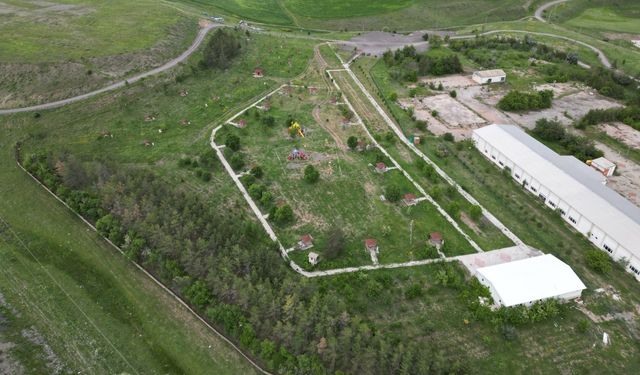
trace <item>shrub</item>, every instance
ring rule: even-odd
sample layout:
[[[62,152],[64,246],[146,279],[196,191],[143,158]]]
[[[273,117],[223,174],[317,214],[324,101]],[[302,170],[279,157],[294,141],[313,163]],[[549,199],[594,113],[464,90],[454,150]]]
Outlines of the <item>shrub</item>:
[[[401,191],[400,187],[394,184],[387,186],[385,190],[385,197],[388,201],[392,202],[396,202],[400,200],[401,196]]]
[[[553,96],[553,91],[548,90],[537,91],[532,93],[523,92],[516,90],[512,90],[498,102],[498,107],[503,110],[508,111],[524,111],[551,108]]]
[[[196,281],[184,290],[184,294],[190,302],[198,308],[201,309],[205,308],[211,301],[211,293],[204,282],[200,280],[196,280]]]
[[[599,250],[595,249],[591,249],[587,251],[585,256],[587,264],[589,267],[599,273],[604,274],[609,273],[612,267],[611,262],[611,258],[605,253]]]
[[[238,151],[240,148],[240,139],[237,135],[229,134],[226,138],[225,142],[225,146],[234,151]]]
[[[357,147],[358,141],[357,137],[353,136],[350,136],[347,140],[347,144],[349,148],[353,150],[354,149]]]
[[[248,191],[249,194],[253,199],[260,200],[265,190],[265,189],[262,185],[258,184],[253,184],[249,186]]]
[[[317,169],[312,165],[307,165],[304,170],[304,180],[307,182],[312,184],[317,182],[319,179],[320,175]]]
[[[469,210],[469,215],[474,221],[478,221],[482,216],[482,210],[480,206],[476,205],[472,205]]]
[[[242,155],[238,153],[236,153],[231,156],[229,163],[234,170],[238,170],[242,168],[244,165],[244,159]]]
[[[411,300],[422,296],[423,294],[423,289],[421,285],[416,283],[417,284],[413,284],[406,289],[404,293],[406,299]]]
[[[444,134],[443,137],[444,140],[450,142],[454,142],[454,137],[452,133],[447,132],[447,133]]]
[[[457,92],[454,90],[453,90],[449,92],[450,96],[450,97],[455,98],[457,97]]]
[[[263,169],[259,166],[255,166],[250,170],[250,174],[257,179],[258,179],[262,178],[263,174]]]
[[[276,209],[273,217],[275,222],[279,223],[280,224],[284,224],[290,222],[294,219],[294,216],[292,208],[288,205],[284,205],[277,208]]]

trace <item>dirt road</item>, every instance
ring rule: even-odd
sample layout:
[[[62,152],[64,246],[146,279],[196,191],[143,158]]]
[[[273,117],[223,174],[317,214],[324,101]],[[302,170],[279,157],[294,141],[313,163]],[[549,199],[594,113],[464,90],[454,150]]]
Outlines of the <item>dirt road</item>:
[[[541,5],[536,11],[534,17],[538,20],[542,22],[548,22],[544,19],[543,14],[545,10],[558,4],[563,3],[568,1],[570,0],[556,0]]]
[[[112,91],[143,79],[147,77],[161,73],[170,69],[176,66],[180,63],[184,61],[196,51],[203,41],[207,33],[211,30],[222,25],[218,24],[209,24],[200,30],[191,46],[179,56],[159,67],[115,83],[97,90],[73,97],[57,101],[27,107],[11,109],[4,109],[0,110],[0,115],[13,114],[23,112],[51,109],[59,107],[89,98],[101,94],[105,92]]]

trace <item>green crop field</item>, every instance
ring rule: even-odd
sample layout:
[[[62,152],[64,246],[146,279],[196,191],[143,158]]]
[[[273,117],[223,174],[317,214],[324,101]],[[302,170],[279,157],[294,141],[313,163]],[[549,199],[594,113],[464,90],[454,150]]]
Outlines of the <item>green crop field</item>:
[[[636,34],[640,33],[640,18],[631,14],[623,14],[618,11],[608,8],[591,8],[586,10],[578,16],[565,22],[565,24],[576,29],[594,29],[602,31],[607,31],[629,33]],[[637,12],[640,14],[640,5]]]

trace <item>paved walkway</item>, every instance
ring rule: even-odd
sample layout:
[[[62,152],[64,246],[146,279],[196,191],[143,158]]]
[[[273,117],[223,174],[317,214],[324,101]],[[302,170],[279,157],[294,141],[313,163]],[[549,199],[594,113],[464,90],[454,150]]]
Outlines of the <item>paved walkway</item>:
[[[203,41],[207,33],[211,30],[222,25],[218,24],[210,24],[200,30],[191,46],[179,56],[159,67],[112,84],[97,90],[73,97],[57,101],[27,107],[11,109],[0,109],[0,115],[12,114],[24,112],[57,108],[62,106],[87,99],[106,92],[115,90],[136,82],[150,76],[155,75],[170,69],[176,66],[180,63],[184,61],[194,53]]]

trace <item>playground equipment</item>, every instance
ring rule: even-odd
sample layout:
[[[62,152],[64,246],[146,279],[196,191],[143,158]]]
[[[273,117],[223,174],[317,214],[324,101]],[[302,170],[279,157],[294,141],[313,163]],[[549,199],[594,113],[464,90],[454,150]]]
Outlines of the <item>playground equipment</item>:
[[[289,155],[288,155],[287,159],[291,161],[292,160],[307,160],[308,156],[305,154],[303,150],[300,150],[296,148],[295,147]]]
[[[302,128],[298,122],[294,122],[289,128],[289,132],[291,135],[293,131],[296,131],[298,135],[302,138],[304,138],[305,137],[303,128]]]

